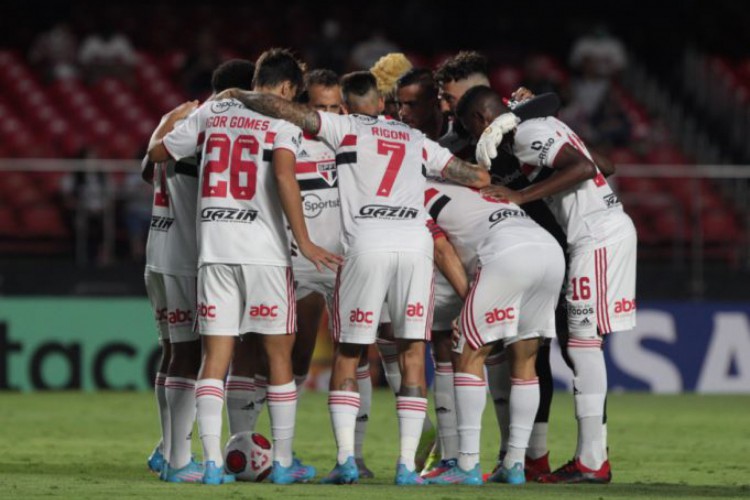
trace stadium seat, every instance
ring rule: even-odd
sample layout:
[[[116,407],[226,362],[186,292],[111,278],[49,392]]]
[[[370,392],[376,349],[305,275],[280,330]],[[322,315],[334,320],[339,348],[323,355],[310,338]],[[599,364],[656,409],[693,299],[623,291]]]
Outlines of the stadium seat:
[[[18,235],[19,227],[13,209],[6,205],[0,205],[0,238],[14,237]]]
[[[24,234],[29,237],[41,237],[64,238],[68,236],[69,232],[62,217],[59,209],[52,205],[38,205],[21,211],[21,223],[25,229]]]

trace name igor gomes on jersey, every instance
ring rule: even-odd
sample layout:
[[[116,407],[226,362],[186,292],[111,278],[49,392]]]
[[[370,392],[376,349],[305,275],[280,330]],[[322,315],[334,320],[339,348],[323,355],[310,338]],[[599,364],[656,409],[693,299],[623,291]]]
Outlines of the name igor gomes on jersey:
[[[423,205],[426,176],[440,177],[444,168],[452,157],[451,152],[425,137],[421,132],[398,121],[379,119],[363,115],[338,115],[319,112],[321,127],[317,135],[335,149],[340,187],[342,228],[344,249],[348,255],[373,251],[420,251],[432,257],[432,242],[426,227],[426,213]]]
[[[287,150],[296,156],[301,142],[301,130],[287,122],[270,118],[247,109],[234,99],[206,102],[164,138],[163,144],[172,157],[178,160],[190,155],[198,147],[202,152],[199,174],[198,231],[199,263],[253,264],[290,266],[289,245],[282,209],[278,199],[277,185],[271,162],[274,150]]]
[[[618,238],[625,228],[633,227],[630,219],[624,212],[618,197],[613,192],[602,174],[598,173],[594,178],[580,183],[577,187],[551,196],[545,200],[556,219],[566,233],[569,247],[572,252],[593,247]],[[553,173],[554,161],[561,149],[567,144],[574,148],[593,162],[593,158],[583,142],[566,124],[553,117],[526,120],[518,126],[514,136],[513,153],[521,163],[521,170],[530,182],[538,182],[547,178]]]

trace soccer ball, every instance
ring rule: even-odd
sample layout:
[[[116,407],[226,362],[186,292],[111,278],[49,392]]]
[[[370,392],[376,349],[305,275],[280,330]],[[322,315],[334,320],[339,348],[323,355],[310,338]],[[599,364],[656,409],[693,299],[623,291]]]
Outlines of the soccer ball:
[[[260,434],[247,431],[235,434],[228,440],[224,452],[226,471],[234,475],[238,481],[261,482],[270,474],[272,466],[272,446],[269,440]]]

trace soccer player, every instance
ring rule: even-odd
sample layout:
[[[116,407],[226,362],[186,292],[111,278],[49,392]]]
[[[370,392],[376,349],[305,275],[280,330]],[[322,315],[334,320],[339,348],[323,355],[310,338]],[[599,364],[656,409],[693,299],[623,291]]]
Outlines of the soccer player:
[[[198,186],[196,158],[187,158],[179,162],[171,160],[157,164],[144,161],[143,177],[155,187],[151,226],[146,247],[146,275],[147,291],[159,317],[167,322],[171,354],[166,375],[162,374],[164,395],[158,399],[167,406],[159,412],[168,414],[169,453],[165,455],[163,479],[173,482],[195,482],[202,478],[195,465],[188,467],[191,462],[191,439],[195,413],[195,383],[200,364],[201,351],[199,337],[194,325],[196,314],[196,280],[198,257],[195,220]],[[232,87],[251,87],[255,64],[244,60],[230,60],[218,66],[211,77],[214,93]],[[198,103],[193,102],[185,105],[182,109],[173,111],[167,120],[180,120],[188,109],[195,109]]]
[[[336,266],[341,259],[312,243],[306,231],[299,190],[294,171],[301,135],[299,128],[251,111],[230,98],[206,102],[185,122],[171,131],[160,130],[150,145],[149,156],[154,161],[188,156],[198,142],[203,142],[203,156],[200,171],[199,228],[198,323],[204,342],[204,355],[196,388],[197,415],[204,452],[204,484],[220,484],[233,481],[233,476],[223,474],[221,437],[224,378],[227,374],[237,335],[251,332],[260,335],[270,370],[267,396],[274,444],[274,461],[270,479],[278,485],[306,481],[314,477],[315,469],[293,460],[292,452],[297,393],[293,378],[291,358],[296,320],[292,271],[284,220],[285,215],[302,254],[319,268]],[[284,102],[293,99],[302,83],[302,66],[288,50],[272,49],[263,53],[257,61],[253,84],[255,90],[264,95],[272,94]]]
[[[503,342],[511,366],[510,423],[509,448],[498,474],[498,481],[516,484],[525,482],[524,467],[525,455],[539,403],[539,386],[535,370],[535,358],[540,339],[554,337],[554,309],[564,277],[565,264],[562,250],[553,237],[529,218],[521,208],[511,203],[499,202],[483,196],[480,192],[449,183],[429,181],[425,195],[427,209],[435,225],[433,233],[438,239],[445,232],[455,248],[461,264],[474,277],[470,293],[461,265],[451,264],[448,252],[437,252],[437,261],[456,290],[465,301],[460,316],[460,339],[455,350],[458,354],[454,382],[460,441],[458,463],[451,469],[427,481],[431,484],[483,484],[479,461],[479,449],[481,421],[486,399],[484,373],[484,362],[498,340]]]
[[[541,482],[583,482],[606,483],[611,480],[603,418],[605,413],[607,378],[601,342],[606,334],[632,329],[635,325],[635,280],[637,235],[633,224],[585,145],[572,130],[559,120],[551,117],[524,122],[505,142],[494,131],[493,120],[506,110],[499,96],[485,89],[479,89],[466,93],[462,121],[475,137],[481,137],[477,145],[477,156],[487,165],[497,153],[497,147],[507,148],[523,163],[522,172],[532,183],[529,187],[516,191],[503,186],[492,186],[486,194],[522,204],[543,198],[566,234],[569,254],[566,294],[569,337],[566,350],[574,368],[574,393],[578,431],[578,445],[574,458],[554,472],[539,478]]]
[[[433,272],[432,253],[433,245],[427,228],[423,204],[425,183],[424,174],[444,177],[475,187],[485,186],[490,181],[487,172],[458,159],[419,132],[399,122],[377,119],[380,98],[374,78],[369,72],[359,72],[347,76],[352,97],[363,114],[345,116],[312,112],[307,108],[265,95],[232,91],[227,93],[261,113],[288,120],[336,147],[344,235],[345,263],[338,273],[334,307],[334,334],[339,342],[334,361],[329,402],[333,427],[338,447],[337,465],[325,481],[332,483],[350,483],[359,479],[353,453],[355,421],[359,405],[356,376],[356,367],[363,347],[375,341],[378,320],[386,296],[403,369],[401,386],[397,400],[401,449],[395,482],[400,485],[419,484],[423,482],[416,472],[414,458],[426,409],[424,370],[424,343],[430,334]]]

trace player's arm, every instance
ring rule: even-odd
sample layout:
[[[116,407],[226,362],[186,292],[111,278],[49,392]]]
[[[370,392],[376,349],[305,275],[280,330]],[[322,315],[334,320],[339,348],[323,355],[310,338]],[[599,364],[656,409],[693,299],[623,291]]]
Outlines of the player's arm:
[[[150,184],[153,184],[154,171],[155,167],[155,163],[149,160],[148,156],[145,156],[142,161],[141,166],[142,167],[141,176],[144,181]]]
[[[305,105],[291,102],[270,94],[264,94],[232,88],[219,93],[214,99],[216,100],[232,98],[236,99],[246,107],[263,115],[287,121],[297,126],[310,135],[317,135],[321,127],[319,113]]]
[[[553,116],[559,111],[561,104],[559,96],[554,93],[544,93],[537,96],[533,94],[521,100],[514,99],[515,104],[509,106],[512,112],[523,121],[535,118],[542,118],[548,116]],[[518,91],[527,89],[522,88]]]
[[[592,150],[590,150],[593,160],[596,165],[601,173],[607,178],[616,173],[616,167],[614,163],[606,157]]]
[[[184,102],[164,115],[151,137],[148,148],[148,159],[154,162],[161,162],[170,159],[170,154],[164,145],[162,140],[167,134],[173,130],[177,122],[187,117],[192,111],[196,109],[199,103],[197,100]]]
[[[574,187],[587,180],[594,178],[598,171],[596,166],[590,160],[571,145],[565,143],[557,154],[553,162],[554,173],[548,178],[538,183],[532,184],[528,187],[518,191],[511,190],[504,186],[491,186],[482,190],[484,194],[500,200],[506,200],[520,205],[551,196]]]
[[[302,200],[298,183],[295,176],[295,167],[296,161],[294,153],[285,149],[276,149],[273,153],[272,160],[273,168],[277,183],[280,201],[295,240],[302,254],[315,265],[319,272],[325,266],[335,271],[337,266],[342,262],[341,257],[331,253],[313,243],[310,238],[307,230],[302,209]]]
[[[443,236],[434,240],[434,258],[435,264],[446,278],[461,299],[464,300],[468,293],[469,287],[468,277],[455,249],[448,239],[449,238]]]
[[[476,188],[482,188],[491,184],[491,178],[489,172],[485,169],[477,165],[469,163],[456,157],[452,157],[445,166],[442,172],[444,178],[469,187]]]

